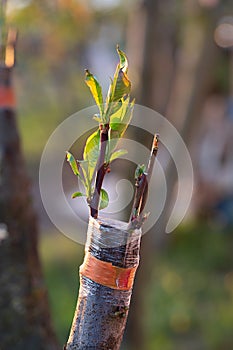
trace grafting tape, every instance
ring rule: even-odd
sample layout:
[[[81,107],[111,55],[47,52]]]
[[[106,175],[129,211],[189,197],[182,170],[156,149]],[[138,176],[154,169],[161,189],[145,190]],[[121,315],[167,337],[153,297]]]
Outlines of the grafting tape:
[[[90,279],[95,282],[113,289],[122,290],[129,290],[132,288],[137,267],[129,268],[123,268],[115,266],[108,262],[102,261],[98,259],[93,256],[88,252],[85,256],[84,262],[80,268],[80,274]]]
[[[141,229],[129,230],[128,227],[128,223],[120,221],[104,218],[94,219],[90,216],[87,237],[87,241],[85,249],[85,256],[84,261],[80,268],[80,274],[82,277],[86,277],[91,281],[110,288],[121,291],[128,291],[132,289],[135,275],[139,262],[139,251],[141,235]]]

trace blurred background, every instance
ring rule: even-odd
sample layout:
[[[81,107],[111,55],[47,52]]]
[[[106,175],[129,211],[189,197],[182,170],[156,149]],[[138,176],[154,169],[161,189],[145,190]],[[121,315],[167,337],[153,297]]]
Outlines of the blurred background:
[[[78,268],[83,258],[83,247],[65,237],[55,229],[44,211],[39,194],[38,175],[40,158],[47,139],[59,123],[70,115],[94,103],[84,82],[84,69],[88,67],[98,78],[106,91],[117,62],[115,47],[117,43],[127,53],[130,64],[129,74],[133,88],[132,95],[138,103],[150,107],[168,118],[179,131],[186,143],[192,158],[195,176],[195,186],[192,202],[186,220],[169,236],[164,233],[166,219],[169,214],[169,205],[175,192],[177,176],[171,161],[166,168],[166,178],[168,189],[167,205],[162,216],[151,231],[143,237],[141,264],[136,281],[128,325],[122,348],[126,350],[177,350],[233,350],[233,3],[229,0],[96,0],[8,0],[7,21],[20,31],[17,46],[17,63],[14,73],[14,85],[17,98],[18,121],[26,164],[33,186],[33,198],[40,225],[39,251],[48,292],[53,324],[61,346],[66,342],[75,306],[78,288]]]

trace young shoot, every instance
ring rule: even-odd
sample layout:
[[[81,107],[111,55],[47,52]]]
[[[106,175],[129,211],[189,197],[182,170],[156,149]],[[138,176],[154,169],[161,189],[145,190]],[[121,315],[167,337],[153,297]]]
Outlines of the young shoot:
[[[69,152],[67,152],[67,159],[73,172],[79,179],[83,185],[85,192],[75,192],[72,196],[73,198],[85,196],[90,209],[91,217],[98,218],[98,211],[107,207],[109,200],[108,193],[102,188],[104,177],[110,170],[111,163],[116,159],[127,153],[126,149],[117,149],[118,142],[123,136],[131,120],[133,112],[134,102],[130,100],[131,83],[127,75],[128,69],[128,61],[124,52],[117,47],[117,52],[119,57],[119,61],[113,78],[111,81],[107,95],[104,102],[101,86],[95,76],[88,70],[86,70],[85,82],[89,88],[91,93],[98,108],[99,113],[94,116],[94,120],[98,122],[98,127],[88,138],[85,145],[83,155],[83,160],[76,160],[74,156]]]

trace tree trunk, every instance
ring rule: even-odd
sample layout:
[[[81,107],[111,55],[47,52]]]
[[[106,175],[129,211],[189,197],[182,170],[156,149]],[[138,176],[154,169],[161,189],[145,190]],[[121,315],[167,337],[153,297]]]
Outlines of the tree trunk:
[[[53,330],[51,326],[46,288],[43,281],[37,248],[37,223],[30,196],[29,183],[26,173],[20,145],[20,141],[15,116],[15,104],[14,93],[11,84],[12,69],[1,65],[0,70],[0,287],[0,350],[10,349],[19,350],[27,349],[42,350],[58,349]]]
[[[149,107],[164,115],[171,92],[171,82],[173,81],[176,62],[174,58],[177,41],[177,26],[174,11],[175,4],[170,0],[144,0],[140,2],[140,8],[131,14],[130,29],[131,36],[128,37],[129,55],[134,66],[135,60],[137,65],[136,69],[138,73],[138,92],[137,102],[144,106]],[[126,341],[127,349],[138,350],[145,349],[146,339],[145,331],[141,315],[143,314],[146,291],[149,285],[151,270],[155,252],[154,243],[158,234],[156,230],[153,229],[143,237],[141,251],[142,263],[139,269],[138,274],[133,293],[131,309],[126,334]],[[143,135],[140,141],[148,147],[150,140]],[[163,234],[163,239],[164,245],[167,236]],[[142,50],[137,49],[142,46]],[[143,22],[141,27],[141,19]],[[161,153],[158,153],[159,158]]]
[[[142,65],[140,81],[141,91],[139,100],[142,105],[146,105],[165,115],[177,128],[184,140],[188,143],[195,132],[197,124],[200,122],[201,108],[213,78],[212,72],[216,64],[217,49],[213,41],[213,30],[218,10],[203,14],[198,6],[190,7],[191,13],[185,14],[179,13],[179,18],[186,15],[193,19],[187,22],[182,29],[182,33],[185,38],[179,50],[179,57],[175,51],[177,45],[177,29],[175,23],[177,19],[172,11],[173,4],[169,1],[145,0],[145,42],[143,52],[138,53],[144,56],[141,60]],[[127,344],[130,350],[140,350],[145,348],[145,334],[140,316],[144,308],[144,299],[145,291],[149,286],[152,258],[156,261],[155,252],[160,253],[167,247],[169,236],[164,233],[171,211],[174,189],[177,179],[175,166],[171,160],[166,168],[167,197],[165,207],[158,221],[155,225],[152,232],[143,237],[141,253],[143,263],[139,269],[132,300],[132,304],[127,335]],[[197,31],[197,24],[194,20],[195,16],[200,17],[200,15],[208,15],[207,20],[199,26]],[[190,32],[195,33],[195,40],[190,40]],[[192,13],[194,8],[196,12]]]
[[[91,217],[89,223],[85,253],[84,263],[80,268],[80,288],[77,306],[70,335],[65,349],[70,350],[87,350],[91,349],[106,350],[118,350],[120,347],[125,327],[129,309],[134,277],[139,261],[139,254],[141,233],[140,229],[128,230],[128,224],[120,221],[94,219]]]

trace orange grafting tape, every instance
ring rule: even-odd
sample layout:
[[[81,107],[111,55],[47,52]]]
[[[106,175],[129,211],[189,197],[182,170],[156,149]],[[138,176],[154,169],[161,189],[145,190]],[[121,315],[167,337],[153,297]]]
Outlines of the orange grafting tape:
[[[10,87],[8,87],[0,86],[0,108],[14,108],[16,104],[15,99],[15,97],[13,89]]]
[[[135,275],[137,266],[130,268],[122,268],[115,266],[111,263],[99,260],[89,253],[86,253],[83,264],[80,267],[80,275],[84,276],[99,284],[106,286],[113,289],[122,290],[126,291],[131,289],[133,285]]]

